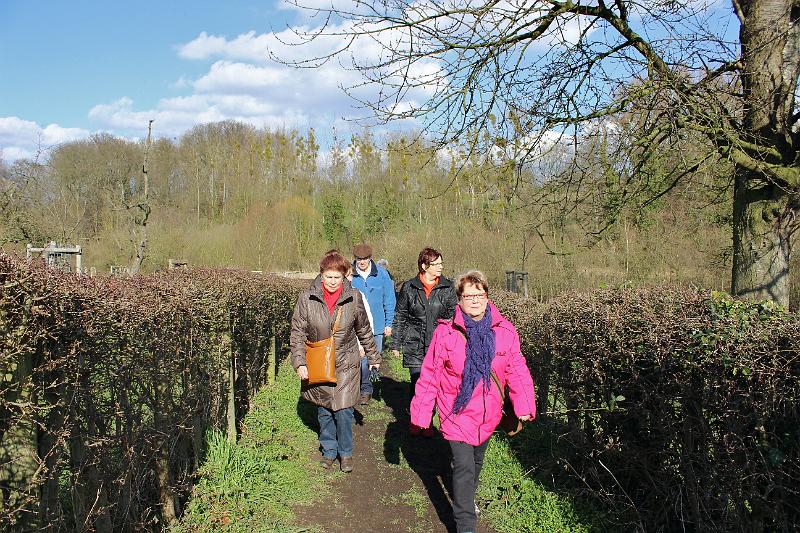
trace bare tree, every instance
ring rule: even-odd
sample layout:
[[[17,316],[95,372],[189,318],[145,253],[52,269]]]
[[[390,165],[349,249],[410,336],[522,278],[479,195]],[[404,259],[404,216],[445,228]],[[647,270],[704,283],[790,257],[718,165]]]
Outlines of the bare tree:
[[[151,119],[148,124],[148,132],[145,145],[142,169],[142,185],[136,203],[125,205],[129,212],[133,209],[134,230],[138,227],[138,244],[136,248],[136,254],[131,265],[130,270],[132,274],[138,273],[144,260],[148,240],[147,225],[151,209],[149,198],[149,154],[151,146],[152,123],[155,121]]]
[[[713,160],[732,163],[733,266],[731,291],[737,295],[788,304],[790,243],[798,210],[800,183],[798,81],[800,70],[800,0],[732,0],[727,7],[711,0],[654,0],[647,2],[624,0],[446,0],[439,2],[404,0],[358,1],[333,3],[331,8],[305,7],[324,20],[313,32],[298,31],[296,45],[331,41],[331,52],[316,57],[285,61],[299,67],[317,67],[333,59],[361,73],[361,82],[344,88],[382,120],[419,118],[438,131],[442,142],[452,142],[477,131],[475,149],[497,146],[498,140],[516,142],[529,155],[541,152],[544,141],[554,133],[579,145],[599,130],[615,129],[629,134],[626,146],[637,157],[626,179],[636,180],[639,167],[686,140],[706,146],[690,159],[678,157],[663,188],[651,192],[657,196],[681,180],[691,179],[699,166]],[[370,98],[364,86],[379,84],[377,98]],[[637,117],[619,129],[625,117]]]

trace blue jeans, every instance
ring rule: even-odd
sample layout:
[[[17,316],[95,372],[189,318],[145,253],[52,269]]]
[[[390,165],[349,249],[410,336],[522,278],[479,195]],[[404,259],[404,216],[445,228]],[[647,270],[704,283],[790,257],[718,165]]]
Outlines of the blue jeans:
[[[318,409],[318,419],[320,426],[319,441],[323,456],[329,459],[335,459],[337,455],[341,458],[352,457],[353,449],[353,425],[354,415],[352,407],[347,408],[335,411],[319,406]]]
[[[360,394],[370,396],[373,394],[373,385],[369,379],[368,357],[362,357],[360,362],[361,368],[361,375]],[[376,349],[379,354],[382,350],[383,338],[383,334],[373,336],[376,344]]]

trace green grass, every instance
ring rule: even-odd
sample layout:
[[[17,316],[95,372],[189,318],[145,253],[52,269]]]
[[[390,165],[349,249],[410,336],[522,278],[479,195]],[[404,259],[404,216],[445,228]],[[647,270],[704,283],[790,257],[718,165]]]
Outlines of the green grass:
[[[423,518],[425,517],[428,504],[427,496],[421,493],[416,487],[413,487],[408,490],[400,494],[401,500],[415,510],[415,513],[418,518]]]
[[[299,396],[299,383],[289,365],[283,365],[275,385],[262,389],[254,398],[252,411],[246,416],[243,433],[238,443],[230,443],[220,432],[211,432],[208,437],[206,458],[200,472],[202,479],[195,488],[191,501],[180,524],[172,529],[173,533],[224,531],[230,533],[298,533],[312,530],[296,526],[292,506],[324,497],[327,486],[321,471],[309,463],[308,450],[313,448],[317,435],[304,425],[297,412],[297,400]]]
[[[402,366],[402,357],[396,357],[389,351],[383,352],[382,365],[382,374],[390,374],[396,377],[398,380],[403,381],[410,382],[410,377],[409,370]]]
[[[523,468],[510,449],[505,438],[494,436],[488,446],[476,499],[482,510],[482,518],[500,533],[524,532],[587,532],[601,530],[600,517],[589,511],[576,508],[569,498],[553,492],[532,478]]]

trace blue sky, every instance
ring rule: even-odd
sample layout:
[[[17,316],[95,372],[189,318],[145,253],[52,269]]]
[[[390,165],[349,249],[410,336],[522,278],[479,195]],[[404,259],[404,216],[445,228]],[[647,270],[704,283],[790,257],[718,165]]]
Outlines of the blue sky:
[[[239,120],[260,128],[316,128],[322,143],[334,125],[342,140],[361,127],[349,120],[366,114],[339,87],[357,85],[362,79],[335,61],[315,70],[289,68],[269,60],[268,50],[276,51],[288,60],[324,56],[341,44],[334,38],[322,38],[305,47],[285,47],[280,41],[293,39],[286,26],[315,29],[320,22],[280,0],[138,0],[130,2],[90,0],[0,0],[0,156],[7,162],[23,157],[44,159],[49,148],[99,132],[108,132],[129,138],[143,138],[149,120],[154,118],[154,135],[175,139],[194,125],[228,119]],[[369,42],[359,42],[351,51],[361,59],[377,59],[380,50]],[[400,107],[418,105],[430,96],[431,86],[407,93]],[[721,0],[688,0],[700,4],[708,3],[722,19],[732,20],[728,3]],[[422,61],[415,66],[421,76],[436,74],[440,66]],[[348,0],[302,0],[305,5],[328,7],[333,3],[349,4]],[[359,89],[364,100],[374,99],[376,86]],[[419,127],[414,121],[397,127]]]
[[[76,0],[0,0],[0,147],[6,160],[35,156],[38,150],[104,130],[130,138],[144,136],[148,118],[155,118],[154,133],[174,138],[194,124],[230,118],[243,120],[260,127],[328,127],[354,111],[352,102],[334,88],[343,75],[327,73],[325,85],[314,81],[315,73],[291,72],[268,61],[265,46],[273,32],[285,31],[287,24],[307,24],[304,15],[275,1],[217,0],[139,0],[132,2]],[[321,95],[312,90],[321,87],[329,89]]]

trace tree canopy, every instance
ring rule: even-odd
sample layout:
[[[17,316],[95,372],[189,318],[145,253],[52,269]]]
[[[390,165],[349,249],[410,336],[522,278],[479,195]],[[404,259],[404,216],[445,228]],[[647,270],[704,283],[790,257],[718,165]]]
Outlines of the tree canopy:
[[[800,3],[796,0],[733,0],[730,4],[701,0],[612,1],[490,0],[427,2],[400,0],[333,2],[329,9],[301,0],[296,3],[321,17],[322,23],[311,30],[296,30],[298,40],[287,44],[337,43],[323,53],[309,46],[309,57],[291,62],[298,67],[313,67],[327,61],[339,61],[362,76],[345,89],[381,120],[421,119],[445,144],[476,132],[473,149],[514,148],[514,158],[525,163],[553,144],[553,139],[604,148],[621,167],[610,163],[608,169],[619,173],[619,198],[630,199],[641,191],[653,199],[693,176],[702,165],[729,162],[732,204],[733,248],[732,293],[744,296],[788,303],[790,243],[798,208],[797,196],[800,185],[798,78],[800,71]],[[651,177],[641,170],[666,152],[673,153],[655,187],[641,185]],[[379,84],[378,97],[369,98],[364,85]]]

